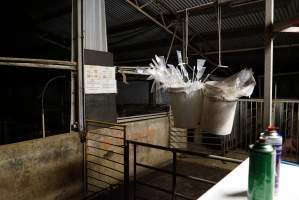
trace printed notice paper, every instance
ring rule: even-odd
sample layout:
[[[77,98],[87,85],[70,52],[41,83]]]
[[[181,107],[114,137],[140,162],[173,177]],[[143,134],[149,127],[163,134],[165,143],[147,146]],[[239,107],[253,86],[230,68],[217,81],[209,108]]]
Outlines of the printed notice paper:
[[[92,65],[85,65],[84,68],[84,82],[85,94],[94,94],[113,93],[117,93],[117,83],[115,77],[115,67],[108,67]]]

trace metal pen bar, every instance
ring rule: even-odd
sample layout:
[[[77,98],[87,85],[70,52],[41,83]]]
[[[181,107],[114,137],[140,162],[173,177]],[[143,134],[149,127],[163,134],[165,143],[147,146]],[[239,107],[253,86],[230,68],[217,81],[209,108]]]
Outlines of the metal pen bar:
[[[113,153],[119,155],[123,156],[124,154],[116,152],[109,150],[104,149],[92,146],[89,146],[87,145],[88,148],[92,148],[104,151]]]
[[[178,153],[182,153],[199,156],[202,157],[208,158],[225,161],[236,163],[242,163],[243,161],[241,160],[225,157],[215,155],[205,154],[207,153],[196,152],[184,150],[178,149],[174,149],[166,147],[156,145],[145,143],[135,141],[127,140],[128,143],[134,144],[146,147],[149,147],[162,150],[168,151],[173,152],[171,151],[176,151]]]
[[[197,144],[203,145],[218,146],[222,146],[222,144],[207,143],[194,143],[182,142],[178,142],[174,140],[171,138],[170,137],[171,142],[179,144],[183,144],[187,143],[191,145],[199,145]]]
[[[105,126],[94,124],[88,124],[88,126],[93,126],[97,128],[98,129],[94,129],[97,130],[110,129],[114,130],[123,131],[123,128],[122,127],[108,126],[110,125]]]
[[[107,174],[100,172],[90,168],[87,168],[87,169],[96,173],[110,178],[116,180],[120,182],[124,181],[122,180]]]
[[[124,194],[124,198],[125,200],[129,200],[130,198],[130,184],[129,186],[130,182],[129,165],[130,165],[129,158],[129,144],[126,140],[125,144],[124,155],[124,173],[125,171],[124,178],[124,188],[125,186]]]
[[[106,144],[120,148],[124,148],[124,145],[118,145],[107,142],[95,140],[89,138],[89,140],[93,142]]]
[[[185,175],[186,174],[177,173],[176,171],[176,176],[199,182],[201,182],[209,184],[213,184],[213,185],[217,183],[214,181],[209,180],[197,177]],[[136,163],[136,165],[144,168],[160,172],[165,173],[171,175],[173,175],[173,172],[171,171],[160,168],[154,167],[153,166],[145,165],[140,163]]]
[[[175,200],[176,198],[175,193],[176,195],[176,173],[177,169],[176,168],[177,163],[176,159],[177,161],[176,153],[175,151],[171,152],[173,153],[173,157],[172,160],[173,158],[172,169],[172,200]]]
[[[106,184],[110,186],[112,184],[105,181],[99,179],[89,175],[87,177],[95,180]]]
[[[288,129],[288,103],[286,103],[285,106],[286,106],[285,113],[285,124],[284,122],[285,126],[284,131],[285,132],[284,135],[284,141],[287,139],[288,131],[287,127]]]
[[[127,125],[118,124],[107,122],[100,121],[94,120],[88,120],[87,118],[86,122],[88,123],[92,123],[99,124],[108,125],[117,126],[125,128],[126,126]]]
[[[125,138],[114,136],[108,135],[94,132],[89,131],[88,134],[91,134],[89,133],[99,135],[107,137],[110,137],[118,139],[123,139]],[[88,138],[87,137],[87,139],[88,139]]]
[[[158,186],[150,185],[150,184],[138,181],[137,180],[137,184],[145,186],[150,188],[155,189],[162,192],[169,194],[172,194],[172,191],[167,190],[159,187]],[[193,198],[185,196],[185,195],[179,193],[175,193],[175,195],[181,197],[179,198],[183,198],[189,200],[194,200]]]
[[[87,153],[87,155],[96,157],[97,158],[112,162],[113,162],[120,165],[124,165],[125,164],[114,160],[113,160],[99,156],[91,153]]]
[[[89,185],[93,186],[97,188],[102,189],[102,190],[96,192],[100,192],[106,188],[102,187],[101,187],[91,183],[86,183]]]
[[[96,162],[88,160],[87,162],[93,164],[97,166],[100,166],[114,171],[122,174],[125,172],[112,168],[105,165],[100,164]]]
[[[136,145],[135,143],[133,147],[134,149],[133,156],[134,154],[133,163],[134,161],[133,165],[134,163],[133,167],[134,166],[133,172],[134,170],[133,174],[134,172],[133,177],[134,175],[133,190],[133,199],[135,200],[136,198],[136,183],[137,179],[136,166],[136,155],[137,157],[136,153],[137,153],[136,149]]]

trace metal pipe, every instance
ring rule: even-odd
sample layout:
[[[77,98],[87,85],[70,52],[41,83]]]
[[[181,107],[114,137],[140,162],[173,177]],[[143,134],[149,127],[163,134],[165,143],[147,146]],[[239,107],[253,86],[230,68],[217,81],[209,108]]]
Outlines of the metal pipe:
[[[185,14],[185,19],[183,29],[183,41],[184,39],[183,46],[183,62],[187,64],[188,64],[188,51],[189,39],[188,41],[189,37],[189,30],[188,32],[189,25],[189,21],[188,12],[186,9]]]
[[[0,61],[6,62],[23,63],[34,63],[43,64],[56,65],[71,66],[75,66],[78,64],[75,62],[71,61],[53,60],[45,59],[41,59],[23,58],[5,57],[0,57]]]
[[[214,0],[214,1],[199,5],[192,7],[177,11],[177,14],[180,16],[184,16],[185,9],[191,13],[192,11],[192,13],[196,11],[200,11],[215,7],[218,3],[218,0]],[[245,3],[239,2],[236,3],[236,0],[220,0],[219,3],[222,7],[223,6],[231,5],[231,7],[235,7],[249,5],[249,4],[258,3],[265,0],[258,0],[250,1]]]
[[[129,143],[134,144],[146,147],[158,149],[167,151],[171,152],[175,151],[178,153],[193,155],[202,157],[207,158],[209,158],[217,160],[226,161],[236,163],[242,163],[243,161],[241,160],[225,157],[222,156],[212,155],[206,153],[196,152],[179,149],[175,149],[167,147],[156,145],[140,142],[129,140],[126,141]]]
[[[33,63],[15,62],[4,62],[0,61],[0,66],[6,66],[4,67],[11,66],[23,67],[34,68],[51,69],[56,69],[63,70],[61,69],[67,70],[71,70],[75,71],[76,70],[75,66],[63,65],[49,64],[37,63]]]
[[[185,13],[187,9],[187,11],[202,10],[213,7],[217,4],[217,1],[213,1],[211,2],[210,2],[203,4],[192,7],[177,11],[178,16],[179,15],[182,15],[182,17]]]
[[[265,66],[264,91],[264,114],[263,112],[264,118],[264,127],[265,127],[272,124],[273,123],[272,118],[272,97],[273,75],[273,39],[271,31],[274,21],[274,0],[268,0],[266,1],[265,2],[265,24],[266,32],[265,39],[266,37],[265,46]]]
[[[83,66],[84,62],[83,57],[84,57],[83,40],[83,0],[74,0],[73,3],[73,10],[74,18],[75,22],[73,28],[76,33],[76,47],[75,51],[77,63],[77,94],[78,126],[80,136],[83,143],[82,145],[83,159],[82,157],[83,166],[83,170],[82,174],[83,184],[84,186],[83,191],[86,196],[87,192],[87,165],[86,160],[87,146],[85,141],[84,140],[85,132],[84,134],[85,129],[84,120],[84,98],[83,75]]]
[[[259,47],[247,48],[234,49],[228,50],[222,50],[222,53],[234,53],[247,52],[254,51],[263,50],[266,48],[263,46]],[[296,43],[296,44],[279,45],[273,47],[276,49],[286,48],[290,48],[299,47],[299,44]],[[208,51],[210,52],[206,52],[203,54],[208,55],[213,55],[218,54],[218,51]],[[193,54],[191,55],[195,55],[197,54]]]
[[[136,155],[137,153],[136,144],[134,144],[133,147],[133,156],[134,154],[133,163],[133,175],[134,179],[133,186],[133,199],[136,200],[136,189],[137,173],[136,159],[137,155]]]
[[[79,117],[78,115],[79,125],[79,132],[82,133],[84,132],[84,105],[84,94],[83,71],[83,67],[84,63],[83,61],[84,51],[83,46],[84,48],[83,41],[83,19],[82,21],[83,15],[83,0],[77,0],[77,55],[78,77],[78,111]]]
[[[169,49],[167,54],[166,63],[168,63],[168,60],[172,49],[173,45],[177,30],[177,27],[175,27],[175,29],[172,39]]]
[[[76,116],[75,109],[76,111],[75,106],[76,105],[75,98],[75,85],[76,83],[75,79],[76,77],[74,72],[72,70],[71,75],[71,97],[70,114],[70,132],[72,129],[72,127],[75,123],[75,114]]]
[[[46,136],[45,129],[45,119],[44,104],[44,97],[47,89],[50,83],[52,83],[54,80],[62,78],[66,78],[66,76],[57,76],[55,77],[50,79],[45,85],[42,91],[41,98],[41,102],[42,106],[41,104],[42,118],[42,130],[43,138],[47,137]]]
[[[175,151],[172,152],[173,156],[172,171],[172,200],[175,200],[176,198],[176,188],[177,182],[176,184],[177,180],[176,182],[177,166],[177,156]]]
[[[129,186],[130,180],[130,174],[129,169],[130,171],[129,167],[130,163],[129,152],[129,144],[126,140],[125,144],[124,153],[124,183],[125,191],[124,198],[125,200],[129,200],[130,198],[130,184]]]
[[[221,57],[221,8],[220,1],[218,0],[217,11],[217,20],[218,28],[217,26],[218,30],[218,65],[220,66],[222,65],[221,60],[222,60]]]

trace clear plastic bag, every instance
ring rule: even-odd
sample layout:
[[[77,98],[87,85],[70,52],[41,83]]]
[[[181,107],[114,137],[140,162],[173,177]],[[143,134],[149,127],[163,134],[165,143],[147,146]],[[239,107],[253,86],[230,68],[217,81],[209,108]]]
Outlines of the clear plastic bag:
[[[203,84],[200,79],[201,79],[205,71],[205,67],[203,67],[205,60],[198,60],[197,67],[193,67],[193,74],[190,80],[189,75],[185,67],[187,67],[183,63],[179,63],[177,67],[170,64],[166,65],[164,57],[155,56],[155,59],[153,59],[151,65],[150,63],[150,68],[139,73],[149,74],[148,80],[154,80],[152,88],[152,92],[155,92],[155,90],[160,90],[160,89],[164,90],[172,88],[172,89],[177,88],[182,88],[184,92],[188,94],[196,90],[203,88]]]
[[[204,93],[206,96],[215,98],[226,101],[235,101],[241,97],[245,96],[246,97],[250,97],[253,91],[256,84],[256,82],[254,78],[253,73],[251,69],[244,69],[239,72],[227,78],[222,81],[210,81],[205,83]]]

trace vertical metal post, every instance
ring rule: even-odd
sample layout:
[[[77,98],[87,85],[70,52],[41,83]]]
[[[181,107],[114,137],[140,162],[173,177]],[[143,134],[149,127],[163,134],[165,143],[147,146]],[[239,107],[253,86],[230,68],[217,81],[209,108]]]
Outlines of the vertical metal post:
[[[82,0],[77,0],[77,8],[76,6],[77,12],[77,60],[77,64],[78,70],[77,68],[78,76],[78,102],[78,112],[79,128],[79,132],[82,133],[84,132],[84,97],[83,68],[84,63],[83,62],[83,30],[82,17],[83,7]]]
[[[75,122],[75,110],[76,112],[75,105],[76,105],[75,100],[75,86],[76,82],[75,78],[76,78],[75,72],[72,71],[70,72],[71,76],[71,103],[70,108],[71,106],[70,111],[70,132],[72,127],[72,126]]]
[[[83,0],[72,0],[72,25],[74,41],[72,43],[72,58],[70,59],[77,61],[77,82],[76,80],[77,88],[77,104],[76,102],[77,108],[78,124],[78,128],[80,135],[82,143],[83,142],[82,146],[83,158],[82,163],[83,161],[82,177],[84,186],[83,191],[86,196],[87,192],[87,188],[86,155],[86,144],[84,140],[85,134],[85,127],[84,106],[85,108],[84,101],[83,76],[83,65],[84,63],[83,58],[84,54],[83,49],[83,24],[82,20],[83,10]]]
[[[173,150],[173,158],[172,169],[173,167],[172,172],[172,200],[175,200],[176,198],[176,169],[177,163],[176,156],[176,152],[177,151]]]
[[[183,61],[184,63],[188,63],[188,53],[189,37],[189,22],[188,11],[186,8],[186,13],[185,20],[183,24],[183,29],[184,35],[183,33],[184,38],[183,45]]]
[[[186,35],[185,26],[185,22],[183,19],[181,24],[182,28],[182,38],[183,36],[182,43],[182,49],[183,49],[182,53],[182,57],[183,63],[186,63],[186,55],[187,57],[186,52]]]
[[[134,164],[133,163],[134,167],[134,173],[133,171],[134,175],[133,190],[133,199],[136,200],[136,183],[137,179],[136,166],[137,168],[136,163],[136,145],[134,142],[134,162],[133,160]]]
[[[265,8],[266,8],[265,13],[265,25],[266,31],[265,40],[265,69],[264,74],[265,72],[264,81],[264,127],[268,126],[268,125],[272,124],[272,95],[273,73],[273,42],[272,31],[271,31],[274,20],[274,0],[268,0],[264,2],[266,3]]]
[[[71,27],[71,61],[74,62],[75,62],[75,51],[76,47],[75,42],[76,42],[75,37],[76,24],[75,7],[75,0],[72,0],[72,10]],[[72,126],[75,122],[75,72],[71,71],[71,102],[70,115],[71,113],[70,120],[70,132],[72,127]]]
[[[130,171],[129,164],[130,166],[129,159],[129,142],[127,141],[125,141],[124,148],[124,187],[125,191],[124,198],[125,200],[129,200],[130,198],[130,186],[129,183],[130,185],[129,169]]]
[[[71,31],[71,61],[74,62],[75,60],[75,52],[76,46],[75,44],[76,40],[75,36],[76,24],[75,5],[75,1],[77,0],[72,0],[72,11],[71,26],[72,26]]]

